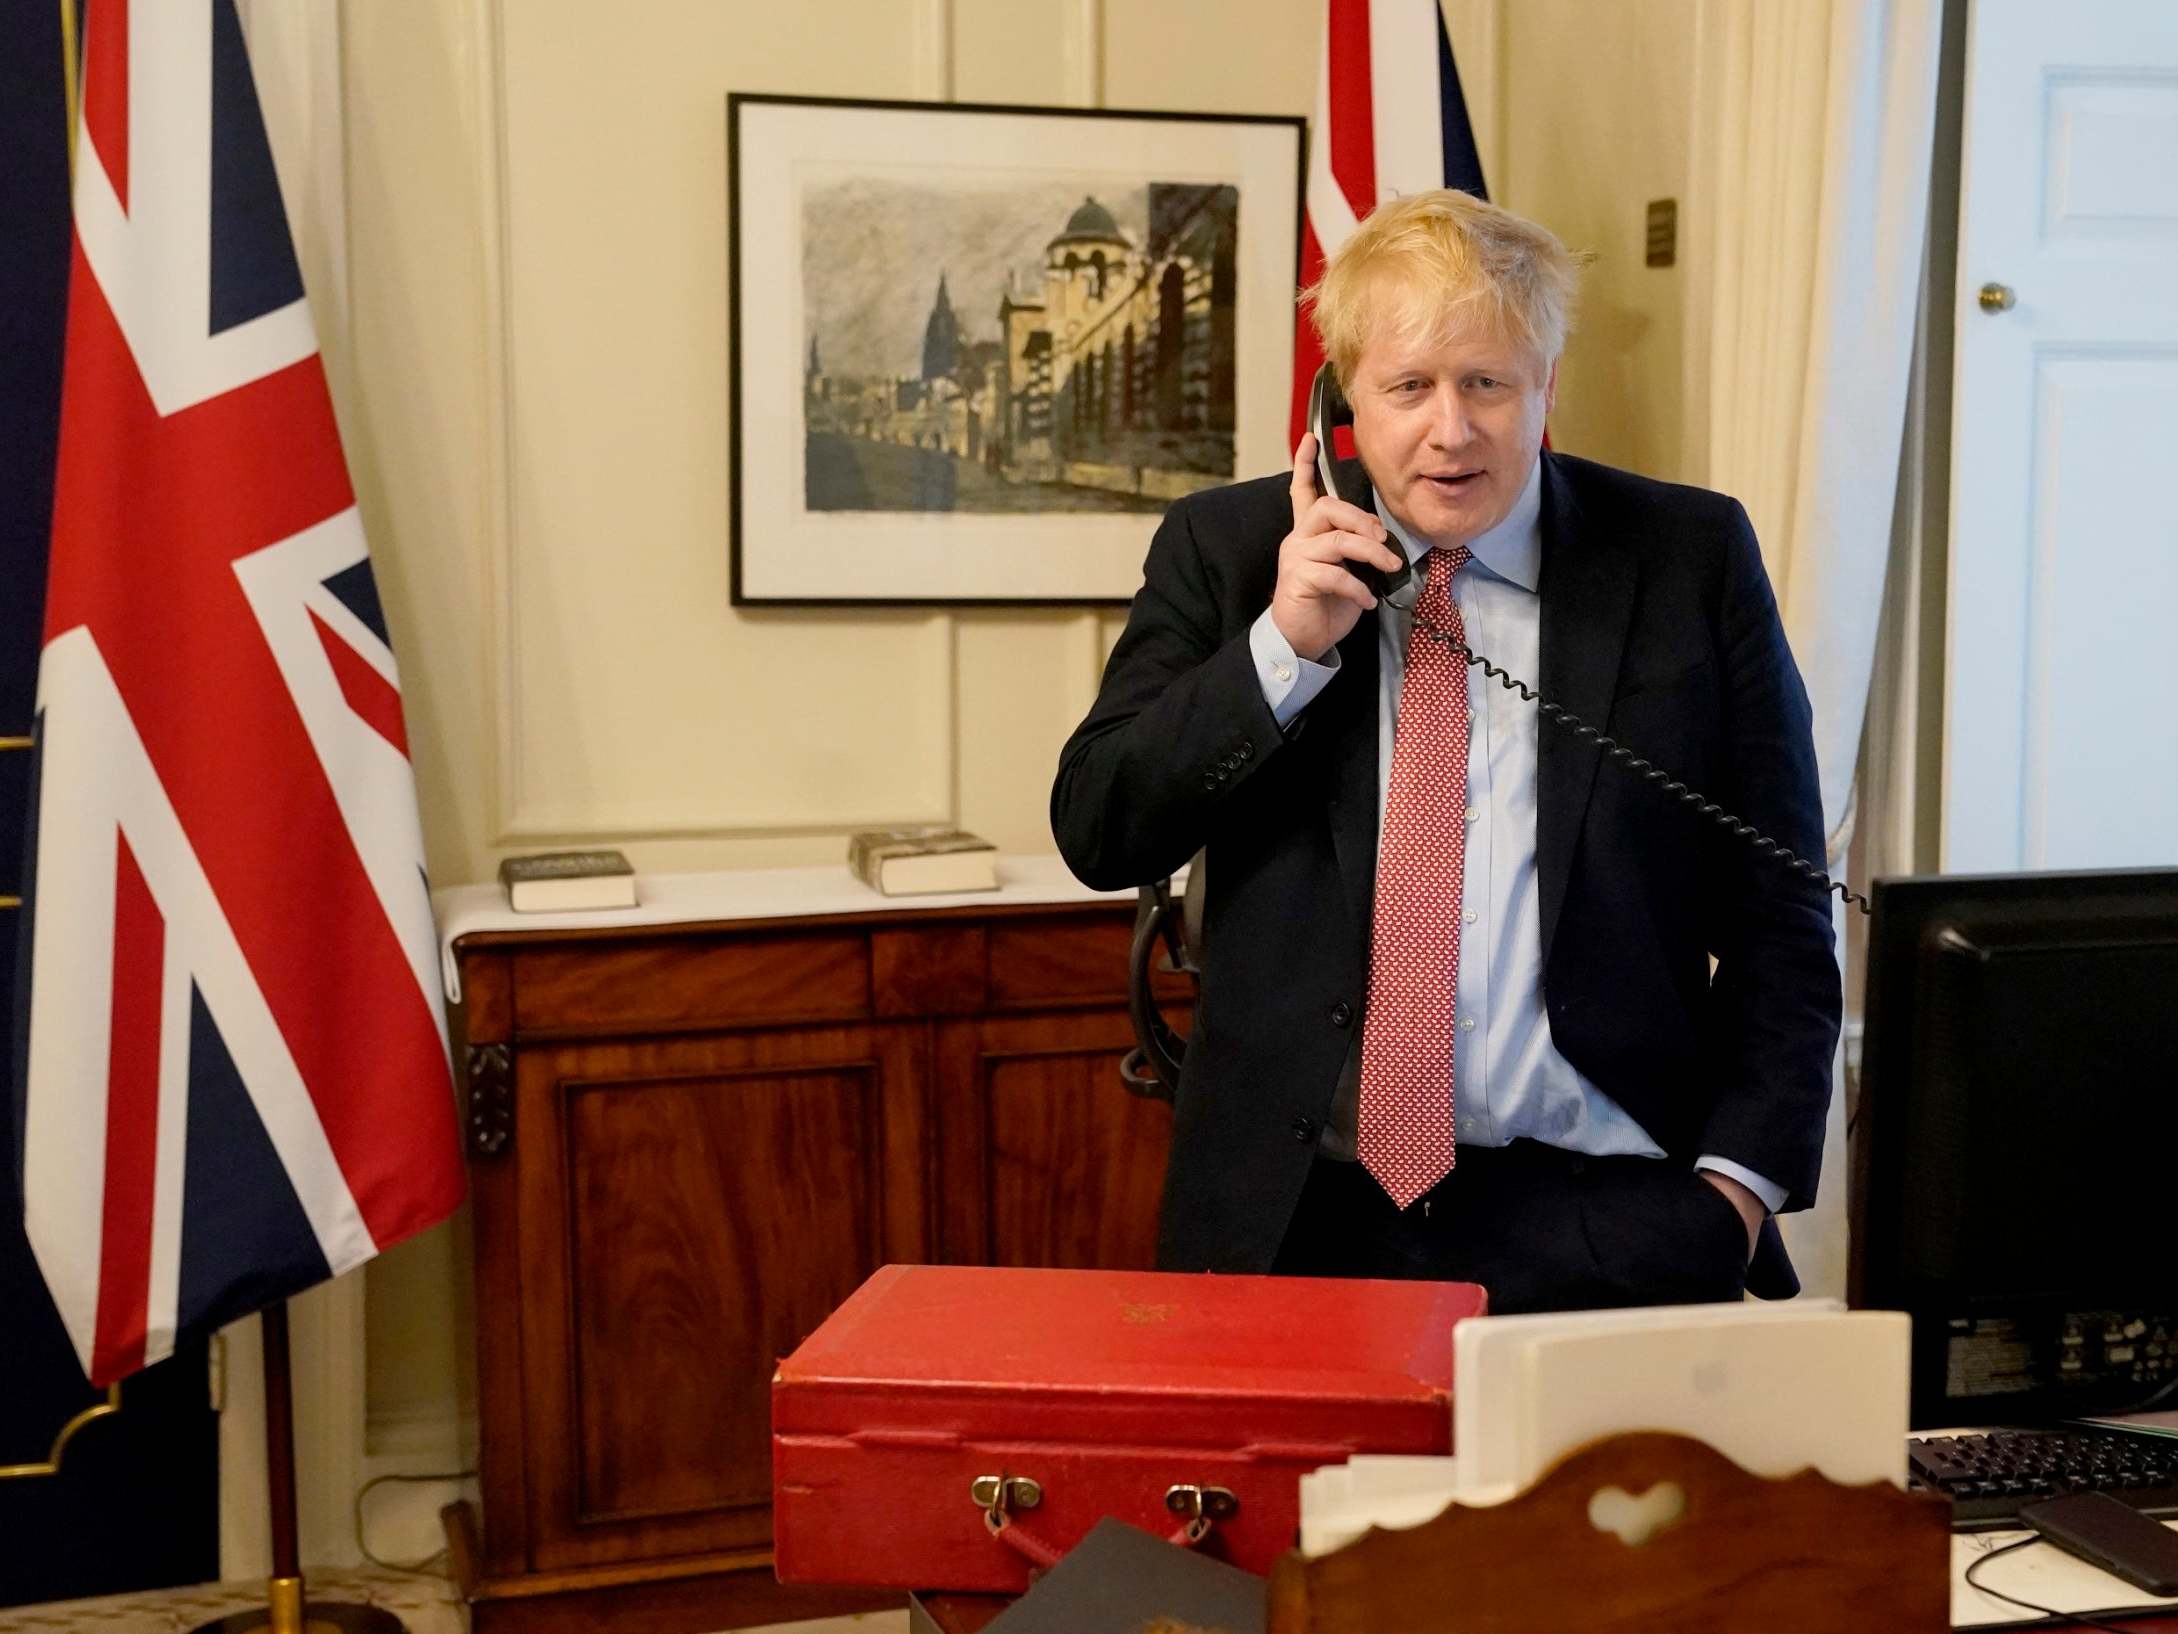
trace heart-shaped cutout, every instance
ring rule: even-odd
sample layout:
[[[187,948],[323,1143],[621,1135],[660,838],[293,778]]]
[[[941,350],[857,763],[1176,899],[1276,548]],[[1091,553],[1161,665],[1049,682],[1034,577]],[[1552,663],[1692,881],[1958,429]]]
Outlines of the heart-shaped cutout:
[[[1597,1490],[1588,1504],[1588,1518],[1596,1530],[1613,1534],[1630,1547],[1640,1547],[1679,1521],[1686,1511],[1685,1491],[1675,1482],[1663,1480],[1636,1498],[1617,1485]]]

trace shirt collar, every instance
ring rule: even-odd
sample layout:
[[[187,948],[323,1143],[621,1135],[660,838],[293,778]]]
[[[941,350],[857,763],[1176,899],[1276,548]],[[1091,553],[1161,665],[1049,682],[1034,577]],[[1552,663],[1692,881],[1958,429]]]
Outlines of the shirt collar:
[[[1540,520],[1542,463],[1539,452],[1521,494],[1506,517],[1467,546],[1473,558],[1492,573],[1534,593],[1538,585],[1541,550]],[[1386,509],[1379,495],[1376,500],[1376,513],[1404,549],[1410,562],[1419,564],[1429,547],[1415,538]]]

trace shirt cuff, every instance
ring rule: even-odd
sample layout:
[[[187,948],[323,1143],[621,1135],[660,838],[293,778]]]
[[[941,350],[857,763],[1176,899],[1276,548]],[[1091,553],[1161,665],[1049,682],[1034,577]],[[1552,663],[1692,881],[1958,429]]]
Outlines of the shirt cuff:
[[[1282,730],[1307,707],[1339,669],[1336,647],[1327,654],[1332,662],[1325,664],[1298,657],[1266,608],[1250,629],[1249,642],[1263,696]]]
[[[1768,1212],[1773,1215],[1781,1209],[1788,1196],[1787,1189],[1738,1164],[1714,1155],[1705,1154],[1698,1158],[1695,1167],[1697,1171],[1709,1170],[1742,1183],[1759,1198]]]

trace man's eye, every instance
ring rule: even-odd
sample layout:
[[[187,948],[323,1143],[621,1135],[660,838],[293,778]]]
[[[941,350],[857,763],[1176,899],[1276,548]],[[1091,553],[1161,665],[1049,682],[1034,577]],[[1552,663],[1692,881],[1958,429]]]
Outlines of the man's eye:
[[[1494,377],[1483,376],[1476,378],[1476,384],[1479,388],[1487,390],[1494,390],[1502,383]]]

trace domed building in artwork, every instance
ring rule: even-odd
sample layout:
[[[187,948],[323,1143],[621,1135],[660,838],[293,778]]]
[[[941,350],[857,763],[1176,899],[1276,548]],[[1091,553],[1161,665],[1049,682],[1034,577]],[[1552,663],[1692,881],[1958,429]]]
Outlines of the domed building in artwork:
[[[1136,243],[1105,204],[1087,195],[1045,247],[1040,290],[1003,294],[998,315],[1004,351],[1006,423],[997,429],[1008,465],[1047,471],[1059,480],[1109,482],[1110,473],[1065,468],[1124,465],[1142,482],[1172,484],[1147,472],[1189,473],[1181,492],[1232,472],[1236,191],[1225,185],[1151,184],[1147,242]]]
[[[1093,300],[1104,300],[1110,284],[1119,277],[1136,249],[1117,224],[1111,213],[1092,196],[1072,213],[1063,231],[1049,242],[1046,249],[1047,274],[1072,284],[1078,281]]]

